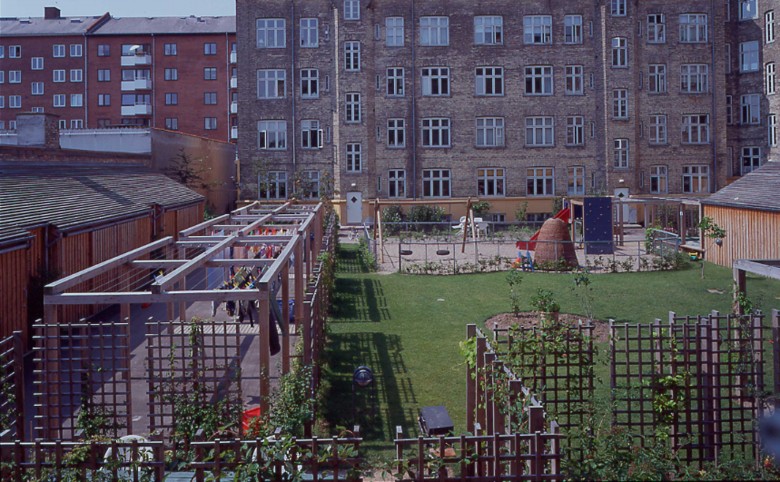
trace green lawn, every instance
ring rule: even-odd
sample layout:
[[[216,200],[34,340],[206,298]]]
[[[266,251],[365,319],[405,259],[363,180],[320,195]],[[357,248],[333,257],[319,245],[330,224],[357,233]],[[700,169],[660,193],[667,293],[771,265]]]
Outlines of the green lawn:
[[[325,408],[331,424],[351,428],[356,419],[360,425],[368,455],[390,454],[396,426],[401,426],[405,436],[416,435],[416,414],[420,406],[445,404],[454,422],[456,434],[465,431],[465,368],[457,344],[466,337],[466,324],[481,324],[492,315],[511,310],[506,273],[442,276],[385,275],[361,273],[354,244],[341,247],[328,348],[330,365],[328,376],[333,388]],[[700,279],[698,265],[682,271],[591,275],[595,318],[623,322],[650,322],[656,318],[666,319],[670,310],[682,315],[708,314],[711,310],[729,312],[731,300],[731,270],[707,263],[705,280]],[[573,290],[573,275],[567,274],[525,273],[521,287],[526,296],[523,307],[530,310],[528,301],[539,287],[554,291],[562,312],[583,313],[582,305]],[[780,282],[748,276],[748,296],[763,309],[780,308]],[[374,370],[377,380],[376,386],[353,394],[351,380],[353,369],[365,364]],[[724,293],[712,293],[707,290],[719,290]]]

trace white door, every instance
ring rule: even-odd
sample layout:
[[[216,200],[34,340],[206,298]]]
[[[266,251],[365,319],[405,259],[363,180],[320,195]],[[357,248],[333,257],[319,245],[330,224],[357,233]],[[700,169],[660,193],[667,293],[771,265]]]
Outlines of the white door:
[[[361,224],[363,219],[362,214],[362,192],[347,192],[347,224],[352,225],[357,224]]]
[[[637,209],[634,205],[629,203],[624,202],[622,203],[623,211],[623,223],[633,224],[637,223]],[[616,188],[614,192],[615,196],[622,200],[628,200],[630,192],[628,188]]]

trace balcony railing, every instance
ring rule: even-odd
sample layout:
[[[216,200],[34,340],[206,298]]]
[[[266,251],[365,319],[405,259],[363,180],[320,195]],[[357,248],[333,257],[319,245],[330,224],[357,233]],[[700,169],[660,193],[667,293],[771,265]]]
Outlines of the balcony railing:
[[[135,104],[137,105],[122,106],[121,111],[121,116],[151,115],[152,111],[152,107],[151,104]]]
[[[237,126],[233,126],[232,128],[231,126],[230,138],[233,139],[237,139],[238,137],[238,128]]]
[[[231,77],[230,80],[230,88],[234,89],[237,88],[237,77]]]
[[[128,66],[151,65],[152,58],[150,54],[140,54],[142,55],[137,55],[121,56],[121,66]]]
[[[233,114],[237,114],[238,110],[237,102],[236,101],[232,101],[230,105],[230,113]]]
[[[152,88],[152,79],[136,79],[129,81],[121,81],[121,90],[124,91],[149,90]]]
[[[235,64],[237,61],[237,53],[236,51],[232,51],[231,53],[230,51],[230,58],[229,56],[230,62],[231,64]]]

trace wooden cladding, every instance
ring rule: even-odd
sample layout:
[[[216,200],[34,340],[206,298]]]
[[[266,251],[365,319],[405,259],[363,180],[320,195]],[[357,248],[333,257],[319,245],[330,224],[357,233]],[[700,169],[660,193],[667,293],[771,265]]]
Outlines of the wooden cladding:
[[[716,246],[713,240],[709,239],[705,240],[706,258],[717,264],[730,267],[736,259],[780,259],[780,213],[764,211],[705,205],[704,210],[704,215],[712,218],[714,222],[727,231],[722,246]]]

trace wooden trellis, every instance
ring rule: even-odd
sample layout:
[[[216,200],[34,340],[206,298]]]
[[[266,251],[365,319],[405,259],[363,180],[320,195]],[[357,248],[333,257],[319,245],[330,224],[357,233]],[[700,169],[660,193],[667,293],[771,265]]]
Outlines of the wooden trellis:
[[[0,434],[6,439],[24,440],[25,433],[24,420],[24,367],[23,332],[17,330],[13,335],[0,340]]]

